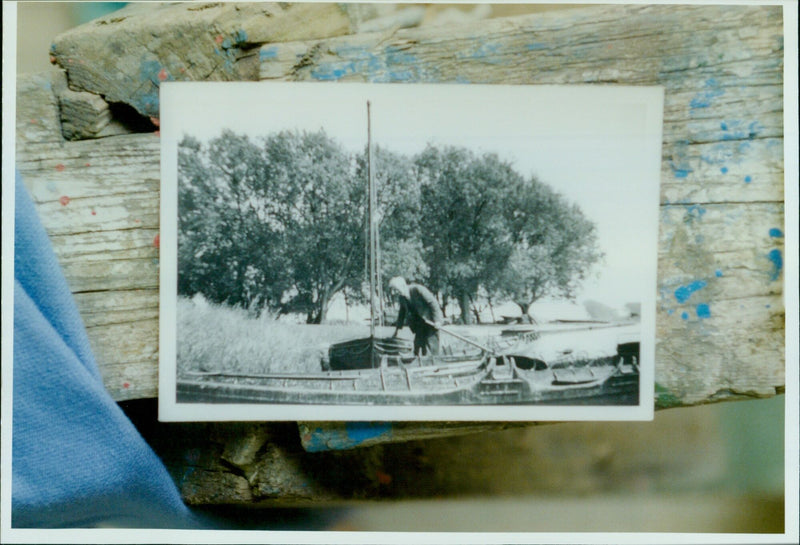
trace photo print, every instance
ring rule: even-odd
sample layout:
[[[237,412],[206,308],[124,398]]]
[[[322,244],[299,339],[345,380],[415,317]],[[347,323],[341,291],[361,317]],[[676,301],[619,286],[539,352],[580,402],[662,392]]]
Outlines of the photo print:
[[[357,84],[353,83],[166,83],[161,88],[162,195],[161,262],[160,419],[165,420],[636,420],[652,419],[658,215],[663,89],[653,87]]]

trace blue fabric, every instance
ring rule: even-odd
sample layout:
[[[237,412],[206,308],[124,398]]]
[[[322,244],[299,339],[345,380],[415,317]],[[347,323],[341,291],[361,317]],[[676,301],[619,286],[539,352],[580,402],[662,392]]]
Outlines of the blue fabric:
[[[128,527],[171,528],[196,527],[197,521],[181,500],[180,495],[161,461],[144,441],[130,421],[105,390],[78,311],[26,189],[17,175],[16,190],[14,288],[12,526],[42,528],[88,527],[102,524]]]

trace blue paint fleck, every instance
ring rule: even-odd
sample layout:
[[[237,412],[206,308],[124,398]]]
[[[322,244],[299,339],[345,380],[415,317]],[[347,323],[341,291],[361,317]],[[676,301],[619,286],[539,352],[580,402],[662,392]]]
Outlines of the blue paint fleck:
[[[391,423],[383,422],[384,423],[368,422],[347,422],[345,425],[345,430],[348,438],[354,445],[358,445],[367,440],[391,433],[392,428]]]
[[[134,107],[143,114],[149,116],[159,116],[159,98],[157,89],[152,91],[143,94],[136,98],[133,102]]]
[[[768,309],[772,307],[771,306],[770,304],[766,304],[765,307],[766,308]]]
[[[263,62],[263,61],[276,58],[278,54],[278,48],[275,46],[270,46],[272,47],[262,48],[259,52],[259,60]]]
[[[322,81],[335,81],[345,76],[351,68],[347,67],[335,67],[329,64],[320,64],[317,68],[311,71],[311,75],[316,79]]]
[[[679,303],[685,303],[691,296],[695,292],[707,286],[707,282],[702,280],[698,280],[689,284],[685,286],[681,286],[675,290],[674,295],[676,299]]]
[[[718,277],[718,278],[723,276],[723,271],[719,269],[718,268],[715,272],[715,276]]]
[[[150,81],[158,86],[160,82],[158,75],[162,68],[161,63],[157,60],[145,60],[140,63],[140,71],[139,78],[141,82]]]
[[[673,166],[672,168],[673,172],[675,178],[687,178],[688,175],[693,171],[692,169],[684,168],[677,168]]]
[[[687,210],[687,214],[690,218],[695,219],[700,219],[704,216],[707,211],[706,209],[699,205],[691,205]]]
[[[672,315],[673,315],[675,311],[673,310],[675,309],[668,309],[667,312],[667,314],[671,316]]]
[[[737,119],[720,122],[720,129],[725,132],[721,136],[722,140],[751,140],[758,136],[764,129],[764,125],[757,121],[748,122]]]
[[[703,319],[710,318],[711,314],[709,305],[705,303],[701,303],[696,306],[696,314],[699,319]]]
[[[714,88],[697,93],[690,102],[690,107],[693,109],[707,108],[711,106],[714,99],[724,95],[725,91],[722,89],[712,89]],[[706,86],[713,86],[707,82]]]
[[[247,40],[248,35],[247,34],[245,30],[241,29],[234,34],[234,39],[237,44],[245,43]]]
[[[750,183],[752,182],[752,177],[748,175],[744,178],[744,182],[749,184]]]
[[[722,174],[726,174],[728,172],[728,168],[726,167],[722,167],[720,170]]]
[[[769,236],[775,238],[781,238],[784,236],[782,231],[777,228],[773,228],[769,230]]]
[[[231,47],[232,45],[230,38],[225,38],[221,44],[223,49],[227,49]]]
[[[688,320],[689,316],[687,312],[682,312],[681,317],[684,320]]]
[[[782,252],[778,249],[773,249],[767,254],[767,258],[773,263],[773,270],[770,279],[773,281],[777,280],[780,276],[780,272],[783,266]]]
[[[549,46],[544,43],[534,42],[526,45],[527,50],[532,51],[548,49]]]

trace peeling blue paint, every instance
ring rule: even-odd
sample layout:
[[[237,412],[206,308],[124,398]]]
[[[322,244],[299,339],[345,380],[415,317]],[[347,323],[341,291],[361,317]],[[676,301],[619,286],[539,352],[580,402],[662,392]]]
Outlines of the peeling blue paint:
[[[526,49],[530,51],[543,50],[550,48],[547,44],[538,42],[531,42],[533,43],[526,44]]]
[[[718,277],[718,278],[723,276],[723,271],[719,269],[718,268],[715,272],[715,276]]]
[[[683,313],[682,311],[681,318],[684,320],[688,320],[689,316],[689,314],[688,313],[684,311]]]
[[[783,265],[782,252],[778,249],[773,249],[767,254],[767,258],[771,261],[773,265],[773,269],[770,278],[773,281],[777,281],[780,275]]]
[[[684,286],[680,286],[674,293],[675,299],[680,303],[684,303],[689,300],[689,299],[693,293],[700,290],[707,286],[707,282],[702,280],[698,280]]]
[[[141,82],[148,81],[158,85],[160,82],[158,75],[162,68],[161,63],[157,60],[144,60],[140,62],[140,67],[139,78]]]
[[[693,169],[687,168],[679,168],[674,165],[670,165],[673,171],[674,178],[687,178],[690,173],[693,172]]]
[[[359,445],[367,440],[390,434],[392,429],[391,423],[383,422],[346,422],[345,429],[348,439],[355,445]]]
[[[159,99],[157,88],[147,93],[144,93],[135,98],[132,105],[141,113],[147,116],[159,116]]]
[[[725,91],[721,89],[712,88],[698,93],[694,96],[690,102],[690,107],[693,109],[707,108],[711,106],[714,99],[724,95]]]
[[[711,317],[711,313],[709,305],[705,303],[701,303],[696,306],[696,314],[699,319],[706,319]]]
[[[314,69],[311,72],[312,77],[321,81],[335,81],[340,79],[346,75],[348,71],[353,72],[353,63],[349,63],[349,66],[345,66],[343,67],[335,65],[331,63],[321,63]]]
[[[262,62],[271,59],[277,58],[278,52],[278,48],[275,46],[269,46],[271,47],[262,48],[259,52],[259,60]]]
[[[234,35],[234,41],[238,44],[245,43],[247,40],[248,35],[244,29],[239,29]]]
[[[736,119],[738,120],[730,120],[721,122],[720,127],[724,133],[721,136],[722,140],[752,140],[763,132],[764,128],[763,124],[757,121],[753,121],[749,123],[745,121]]]
[[[781,238],[784,236],[782,231],[778,228],[773,228],[769,230],[769,236],[775,238]]]
[[[708,210],[699,205],[696,204],[689,207],[686,212],[690,219],[697,220],[701,220]]]

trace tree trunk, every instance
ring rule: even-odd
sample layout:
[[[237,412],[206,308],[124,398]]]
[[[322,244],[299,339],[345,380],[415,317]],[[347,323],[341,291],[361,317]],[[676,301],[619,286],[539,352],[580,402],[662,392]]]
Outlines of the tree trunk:
[[[526,302],[514,301],[519,306],[521,311],[521,315],[520,322],[523,323],[533,323],[533,318],[529,315],[529,310],[533,302]]]
[[[470,314],[470,298],[468,293],[464,291],[458,293],[458,300],[461,313],[461,324],[468,325],[472,323],[472,320]]]

